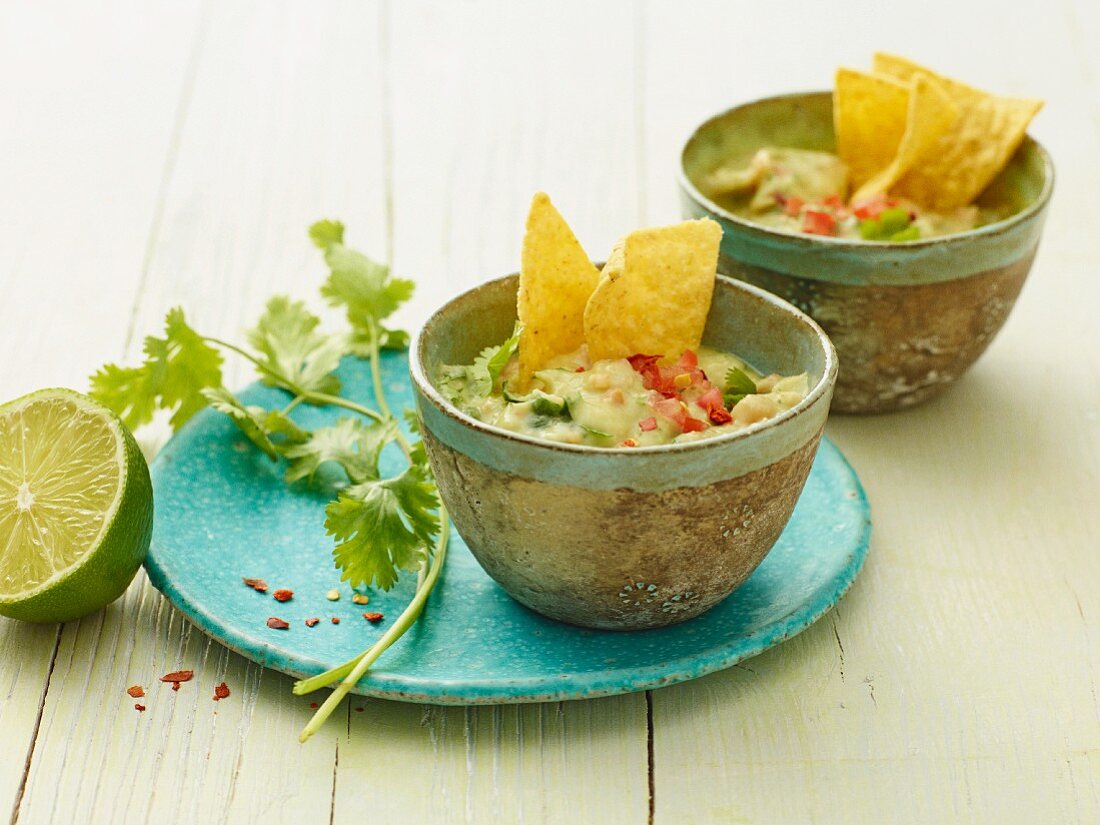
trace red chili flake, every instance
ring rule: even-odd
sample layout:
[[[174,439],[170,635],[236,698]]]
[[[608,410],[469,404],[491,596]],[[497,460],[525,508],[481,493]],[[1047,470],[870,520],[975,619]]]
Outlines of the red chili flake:
[[[193,678],[194,672],[191,670],[182,670],[169,673],[159,678],[161,682],[173,684],[173,690],[178,690],[180,683],[187,682]]]
[[[138,703],[135,703],[134,708],[139,712],[143,712],[146,710],[146,706],[143,705]]]
[[[585,367],[583,366],[579,366],[575,368],[574,372],[577,373],[581,373],[585,372]]]
[[[133,698],[140,698],[144,696],[145,692],[142,686],[138,685],[135,685],[127,689],[127,693]]]
[[[638,442],[632,438],[628,438],[623,441],[621,446],[626,447],[638,447]]]
[[[275,601],[284,602],[291,600],[293,597],[293,591],[286,589],[278,589],[272,594]]]
[[[219,701],[230,696],[230,689],[224,681],[216,686],[214,689],[213,701]]]
[[[242,578],[244,584],[258,592],[263,593],[267,592],[268,586],[264,580],[256,578]]]
[[[312,627],[316,626],[320,622],[320,618],[309,618],[305,620],[306,627]]]
[[[331,622],[333,623],[332,624],[336,625],[340,624],[340,619],[337,617],[332,617]]]
[[[272,617],[267,620],[267,627],[272,629],[283,630],[289,629],[289,624],[285,621],[276,617]]]
[[[372,623],[376,623],[382,621],[384,617],[384,614],[380,612],[366,612],[362,614],[365,619]]]
[[[311,702],[309,706],[311,709],[315,709],[319,707],[319,704],[316,702]]]

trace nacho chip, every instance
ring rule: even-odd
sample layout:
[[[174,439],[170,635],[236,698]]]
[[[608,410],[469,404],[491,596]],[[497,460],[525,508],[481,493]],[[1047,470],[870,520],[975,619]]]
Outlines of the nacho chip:
[[[907,81],[920,72],[942,85],[960,111],[954,125],[937,139],[925,160],[916,165],[891,188],[891,193],[906,197],[931,209],[944,212],[967,204],[977,197],[1004,167],[1024,138],[1028,124],[1043,105],[1039,100],[1002,97],[990,94],[942,76],[904,58],[876,52],[873,62],[875,72]]]
[[[959,110],[945,89],[936,81],[923,73],[915,73],[909,81],[906,127],[896,154],[890,164],[864,183],[852,196],[852,202],[863,200],[890,191],[901,177],[911,170],[927,166],[934,162],[933,154],[937,149],[939,139],[949,131],[958,118]]]
[[[906,130],[910,95],[907,83],[891,78],[840,67],[836,72],[833,109],[838,155],[848,167],[853,188],[858,188],[888,167],[895,159]]]
[[[591,360],[622,358],[639,353],[677,358],[685,349],[696,349],[700,344],[714,289],[721,230],[717,222],[705,218],[664,227],[639,230],[628,235],[617,243],[603,270],[599,284],[589,300],[584,315],[584,329]]]
[[[545,193],[535,193],[529,212],[523,244],[517,303],[518,317],[522,327],[518,345],[519,377],[521,386],[526,388],[533,372],[542,368],[550,358],[576,350],[584,341],[584,314],[586,305],[600,278],[600,272],[590,261],[570,228]]]

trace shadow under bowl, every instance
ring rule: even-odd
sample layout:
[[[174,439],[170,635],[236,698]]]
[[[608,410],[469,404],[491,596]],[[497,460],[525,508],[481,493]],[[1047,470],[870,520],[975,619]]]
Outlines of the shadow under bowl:
[[[1046,150],[1027,136],[1006,167],[977,200],[978,205],[998,207],[1012,212],[1008,218],[964,232],[905,243],[852,240],[784,232],[760,226],[734,213],[734,201],[704,196],[696,182],[709,171],[727,161],[747,163],[759,148],[769,145],[835,151],[831,92],[814,92],[773,97],[742,105],[711,118],[696,129],[682,150],[679,180],[683,215],[716,219],[723,229],[719,271],[767,290],[796,305],[821,324],[835,344],[841,363],[832,410],[845,413],[881,413],[914,406],[943,392],[982,354],[1007,318],[1021,290],[1036,253],[1054,182],[1053,164]]]
[[[516,318],[517,275],[480,285],[446,304],[422,328],[413,347],[410,370],[425,444],[444,505],[477,561],[513,598],[542,614],[571,624],[604,629],[656,628],[695,617],[725,598],[752,573],[775,543],[791,515],[813,461],[828,412],[837,369],[835,350],[820,327],[791,305],[759,289],[724,278],[718,280],[704,338],[706,345],[737,354],[765,373],[808,374],[811,389],[805,400],[777,417],[737,432],[692,442],[640,448],[600,448],[549,442],[491,426],[460,412],[435,386],[442,365],[470,363],[484,347],[498,344],[510,335]]]

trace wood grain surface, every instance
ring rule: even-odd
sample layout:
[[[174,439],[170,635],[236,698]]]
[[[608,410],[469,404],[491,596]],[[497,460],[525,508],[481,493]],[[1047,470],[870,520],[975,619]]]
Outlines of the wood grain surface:
[[[835,610],[797,638],[725,672],[648,694],[524,707],[430,708],[353,697],[305,747],[295,741],[311,700],[290,695],[291,680],[234,655],[193,628],[140,575],[123,599],[101,613],[61,626],[29,626],[0,618],[0,814],[15,823],[89,822],[658,823],[1100,823],[1100,324],[1100,240],[1092,205],[1100,184],[1100,11],[1092,0],[1049,2],[804,3],[506,2],[65,2],[7,3],[0,11],[0,400],[48,385],[82,388],[100,362],[136,358],[168,308],[181,304],[204,331],[235,338],[276,290],[311,299],[323,275],[304,229],[320,216],[344,219],[350,240],[418,282],[418,294],[398,320],[413,327],[446,297],[517,267],[523,220],[532,191],[549,191],[595,260],[632,227],[678,220],[675,174],[679,147],[697,122],[734,103],[777,92],[829,87],[836,65],[866,66],[874,49],[895,50],[985,88],[1048,101],[1032,131],[1052,152],[1060,175],[1039,258],[1011,319],[984,357],[948,395],[912,412],[874,418],[833,418],[827,430],[859,471],[873,504],[874,544],[861,579]],[[158,676],[191,667],[197,676],[176,694]],[[150,457],[168,434],[160,424],[140,434]],[[228,363],[231,386],[251,380],[245,364]],[[136,683],[148,691],[140,714],[125,689]],[[215,704],[212,687],[225,680],[233,695]]]

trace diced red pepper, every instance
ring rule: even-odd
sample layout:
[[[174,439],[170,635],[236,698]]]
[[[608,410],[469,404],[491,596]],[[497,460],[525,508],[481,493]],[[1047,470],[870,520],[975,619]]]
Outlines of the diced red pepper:
[[[793,196],[786,199],[784,204],[782,204],[784,208],[783,211],[787,216],[796,217],[800,214],[805,202],[801,197]]]
[[[824,211],[809,209],[804,214],[804,219],[802,230],[804,233],[817,235],[830,236],[835,233],[836,219],[834,215]]]
[[[656,430],[658,425],[655,417],[649,417],[639,422],[639,429],[646,432]]]

